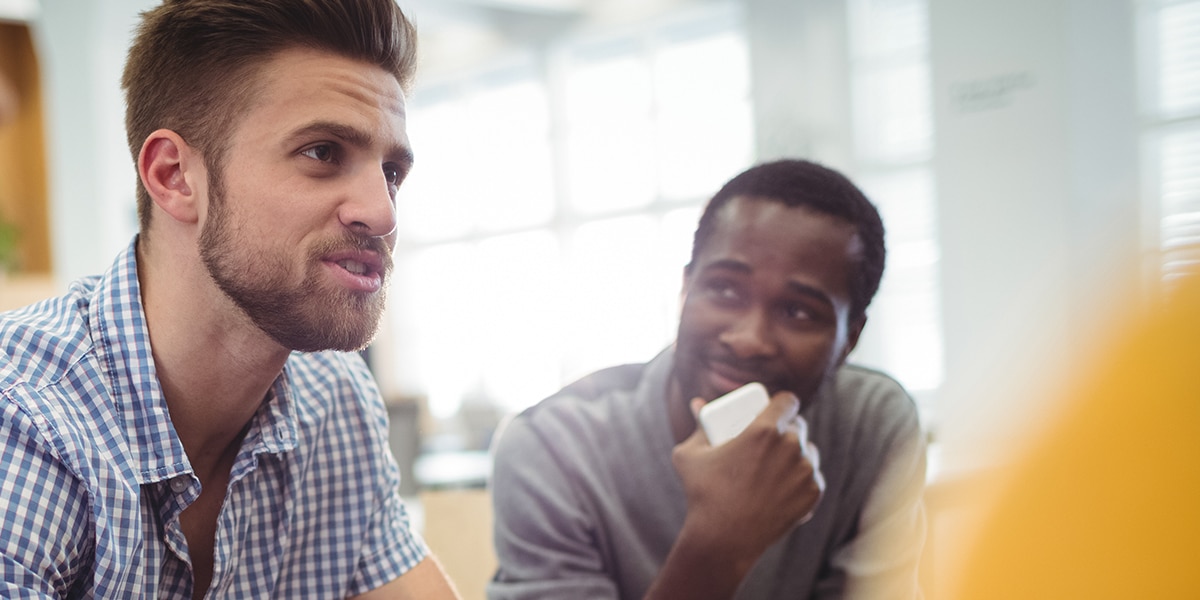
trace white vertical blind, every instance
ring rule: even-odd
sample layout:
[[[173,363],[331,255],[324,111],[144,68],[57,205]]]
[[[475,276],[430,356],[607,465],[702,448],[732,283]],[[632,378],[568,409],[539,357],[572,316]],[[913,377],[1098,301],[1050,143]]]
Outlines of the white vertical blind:
[[[1141,46],[1146,54],[1141,62],[1147,71],[1143,77],[1144,146],[1148,153],[1147,175],[1156,223],[1159,276],[1167,283],[1187,274],[1200,274],[1200,1],[1142,0],[1140,14],[1146,38]]]
[[[932,397],[943,381],[943,351],[941,331],[938,270],[940,257],[937,236],[935,187],[931,162],[933,151],[933,113],[930,86],[928,14],[925,0],[850,0],[848,6],[854,134],[855,178],[879,209],[885,223],[888,260],[880,290],[871,308],[870,327],[881,349],[863,360],[890,373],[914,393],[925,411],[931,410]]]
[[[1165,3],[1159,8],[1157,18],[1159,60],[1158,69],[1159,110],[1165,115],[1195,116],[1200,110],[1200,1]]]
[[[1163,278],[1169,282],[1187,274],[1200,274],[1200,124],[1192,124],[1163,134],[1159,140],[1160,151],[1159,179],[1161,187],[1161,216],[1160,223]]]

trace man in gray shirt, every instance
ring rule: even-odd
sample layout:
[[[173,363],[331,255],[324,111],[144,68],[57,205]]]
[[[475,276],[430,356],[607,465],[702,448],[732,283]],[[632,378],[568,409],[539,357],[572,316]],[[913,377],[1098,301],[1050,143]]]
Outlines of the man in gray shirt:
[[[807,161],[783,160],[754,167],[732,179],[713,197],[700,221],[686,275],[677,342],[647,364],[609,368],[582,379],[516,417],[497,438],[493,487],[499,568],[488,592],[490,599],[603,598],[720,599],[735,598],[920,598],[916,572],[925,526],[921,500],[925,469],[925,447],[914,404],[898,383],[879,372],[844,364],[866,323],[866,309],[878,287],[884,264],[883,226],[875,208],[851,182],[837,172]],[[772,394],[769,405],[744,432],[715,448],[696,424],[696,412],[706,403],[750,381],[762,382]]]

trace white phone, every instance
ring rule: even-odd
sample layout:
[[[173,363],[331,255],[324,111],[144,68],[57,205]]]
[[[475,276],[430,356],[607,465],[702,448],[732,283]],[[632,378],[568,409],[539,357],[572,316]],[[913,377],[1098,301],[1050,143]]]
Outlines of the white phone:
[[[724,395],[704,405],[699,411],[699,420],[712,446],[717,446],[740,434],[769,403],[769,395],[764,385],[757,382],[751,382]]]

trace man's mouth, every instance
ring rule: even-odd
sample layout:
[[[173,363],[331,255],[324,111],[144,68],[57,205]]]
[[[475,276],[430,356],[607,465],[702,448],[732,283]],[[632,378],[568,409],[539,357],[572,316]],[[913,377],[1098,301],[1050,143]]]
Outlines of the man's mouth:
[[[351,273],[358,275],[366,275],[371,269],[365,264],[356,260],[345,259],[335,263]]]
[[[325,255],[322,261],[331,267],[336,278],[345,287],[353,291],[373,293],[382,288],[384,276],[387,269],[387,257],[368,250],[346,250],[329,253]]]
[[[751,382],[758,381],[764,381],[759,371],[747,368],[727,361],[716,359],[707,359],[705,363],[707,374],[708,384],[718,396],[729,392]]]

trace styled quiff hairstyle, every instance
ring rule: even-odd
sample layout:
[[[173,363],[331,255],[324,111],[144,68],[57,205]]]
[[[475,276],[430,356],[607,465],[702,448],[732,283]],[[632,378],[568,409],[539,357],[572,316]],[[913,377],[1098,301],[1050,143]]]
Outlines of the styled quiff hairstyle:
[[[160,6],[144,12],[125,66],[121,87],[125,90],[127,139],[135,164],[144,141],[155,129],[171,129],[201,153],[213,174],[222,168],[228,138],[258,89],[257,70],[283,49],[302,47],[323,50],[375,65],[394,75],[404,91],[409,92],[416,67],[416,31],[394,0],[166,0]],[[139,178],[137,185],[138,216],[142,233],[149,231],[151,200]]]
[[[785,159],[754,166],[731,179],[709,201],[700,219],[694,238],[689,271],[716,228],[716,218],[722,208],[737,196],[781,203],[789,207],[803,207],[844,220],[855,227],[862,244],[856,272],[850,274],[851,318],[861,318],[878,289],[884,268],[885,258],[884,228],[878,211],[857,186],[839,172],[806,160]]]

